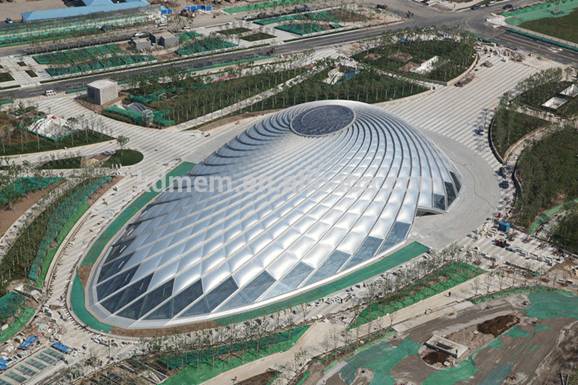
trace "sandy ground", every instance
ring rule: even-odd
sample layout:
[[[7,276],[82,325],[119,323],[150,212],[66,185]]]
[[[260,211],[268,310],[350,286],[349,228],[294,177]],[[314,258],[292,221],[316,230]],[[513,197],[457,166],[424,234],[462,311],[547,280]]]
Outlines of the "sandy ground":
[[[21,17],[21,13],[36,10],[48,9],[53,8],[59,8],[64,7],[64,2],[61,0],[15,0],[9,3],[5,0],[0,4],[0,13],[2,19],[1,22],[3,23],[5,18],[10,18],[16,21],[20,21]]]

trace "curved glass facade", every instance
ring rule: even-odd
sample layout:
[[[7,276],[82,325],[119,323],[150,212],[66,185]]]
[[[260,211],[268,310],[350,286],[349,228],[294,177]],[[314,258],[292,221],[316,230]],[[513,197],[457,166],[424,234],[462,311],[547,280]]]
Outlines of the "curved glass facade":
[[[405,241],[416,215],[421,212],[440,213],[445,212],[458,196],[461,186],[459,177],[454,167],[436,147],[409,125],[375,107],[358,102],[325,101],[303,104],[274,114],[255,124],[194,168],[193,174],[178,182],[179,187],[164,191],[130,223],[101,259],[92,274],[87,306],[100,319],[116,326],[128,328],[172,326],[244,311],[280,300],[313,287],[330,282],[382,256]]]

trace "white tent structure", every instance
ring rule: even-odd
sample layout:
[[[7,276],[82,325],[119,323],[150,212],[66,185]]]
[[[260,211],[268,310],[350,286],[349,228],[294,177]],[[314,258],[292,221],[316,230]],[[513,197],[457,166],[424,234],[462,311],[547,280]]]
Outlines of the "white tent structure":
[[[59,116],[53,115],[46,115],[46,116],[38,120],[29,127],[28,130],[33,133],[38,135],[49,139],[56,140],[68,135],[72,132],[73,128],[68,124],[67,120]]]

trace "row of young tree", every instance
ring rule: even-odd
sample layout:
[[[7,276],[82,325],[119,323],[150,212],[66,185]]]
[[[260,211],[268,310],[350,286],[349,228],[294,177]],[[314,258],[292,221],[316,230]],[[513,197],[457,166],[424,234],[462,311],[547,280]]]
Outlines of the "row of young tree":
[[[20,102],[10,106],[7,111],[0,111],[0,155],[4,156],[60,149],[95,143],[113,139],[111,129],[105,126],[101,118],[96,118],[83,115],[68,118],[65,125],[58,129],[63,134],[57,138],[51,139],[45,138],[29,130],[34,123],[50,114],[38,109],[37,105]]]

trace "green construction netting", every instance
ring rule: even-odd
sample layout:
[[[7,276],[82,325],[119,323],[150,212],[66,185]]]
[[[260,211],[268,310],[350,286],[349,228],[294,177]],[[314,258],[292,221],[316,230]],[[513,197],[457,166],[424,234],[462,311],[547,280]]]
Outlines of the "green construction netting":
[[[367,368],[373,372],[373,380],[370,385],[395,385],[395,381],[391,374],[392,369],[403,360],[410,356],[416,355],[421,345],[409,338],[405,338],[398,346],[394,346],[387,340],[380,340],[358,350],[354,356],[348,360],[346,365],[341,369],[340,374],[346,384],[353,384],[358,370],[362,368]]]
[[[28,193],[44,189],[60,181],[62,179],[58,177],[20,177],[11,183],[0,188],[0,206],[4,206],[27,195]]]
[[[288,32],[302,36],[303,35],[320,32],[322,32],[333,29],[341,28],[341,25],[337,23],[323,24],[312,22],[302,22],[300,23],[293,23],[289,24],[279,25],[275,27],[276,29]]]
[[[272,1],[267,1],[250,4],[241,6],[229,7],[224,9],[225,12],[231,14],[254,11],[271,8],[292,6],[309,2],[309,0],[270,0]]]
[[[16,292],[9,292],[4,295],[0,297],[0,324],[2,324],[8,320],[12,316],[17,313],[20,307],[25,303],[26,297]]]
[[[122,53],[119,44],[109,44],[93,47],[65,50],[47,54],[34,55],[33,58],[38,64],[50,65],[48,64],[70,64],[97,59],[103,57]]]
[[[256,340],[251,340],[241,343],[181,354],[177,356],[163,358],[159,360],[166,366],[174,368],[184,367],[175,375],[166,380],[163,384],[170,385],[198,385],[209,379],[234,368],[263,357],[290,349],[307,330],[308,325],[295,328],[291,330],[279,333]]]
[[[145,125],[145,116],[140,112],[122,108],[118,106],[114,105],[113,106],[106,108],[104,112],[123,117],[129,122],[140,125]],[[166,117],[167,113],[166,111],[151,110],[153,111],[153,116],[152,123],[157,124],[163,127],[167,127],[175,124],[176,122]]]
[[[85,35],[101,33],[101,28],[104,24],[110,29],[116,29],[145,24],[150,22],[149,16],[143,13],[141,14],[130,14],[106,15],[100,16],[91,14],[90,18],[86,17],[63,19],[52,21],[29,23],[16,23],[8,25],[0,29],[0,46],[8,46],[50,40],[55,40]]]
[[[116,67],[132,65],[146,62],[155,61],[154,57],[150,55],[124,55],[122,56],[115,56],[98,59],[90,62],[64,67],[51,67],[46,69],[46,72],[53,76],[58,76],[71,75],[93,71],[103,70]]]
[[[222,39],[218,37],[208,37],[204,38],[194,39],[189,43],[182,47],[177,50],[177,54],[183,56],[199,53],[236,47],[236,44]]]
[[[560,0],[562,1],[540,3],[532,6],[519,9],[503,13],[506,18],[506,23],[513,25],[519,25],[525,22],[547,18],[568,16],[575,8],[578,8],[578,0]]]
[[[304,20],[321,21],[334,22],[339,23],[340,19],[336,15],[329,11],[321,11],[319,12],[303,13],[287,15],[282,16],[258,19],[253,22],[260,25],[267,25],[282,22],[286,22],[298,20]]]

